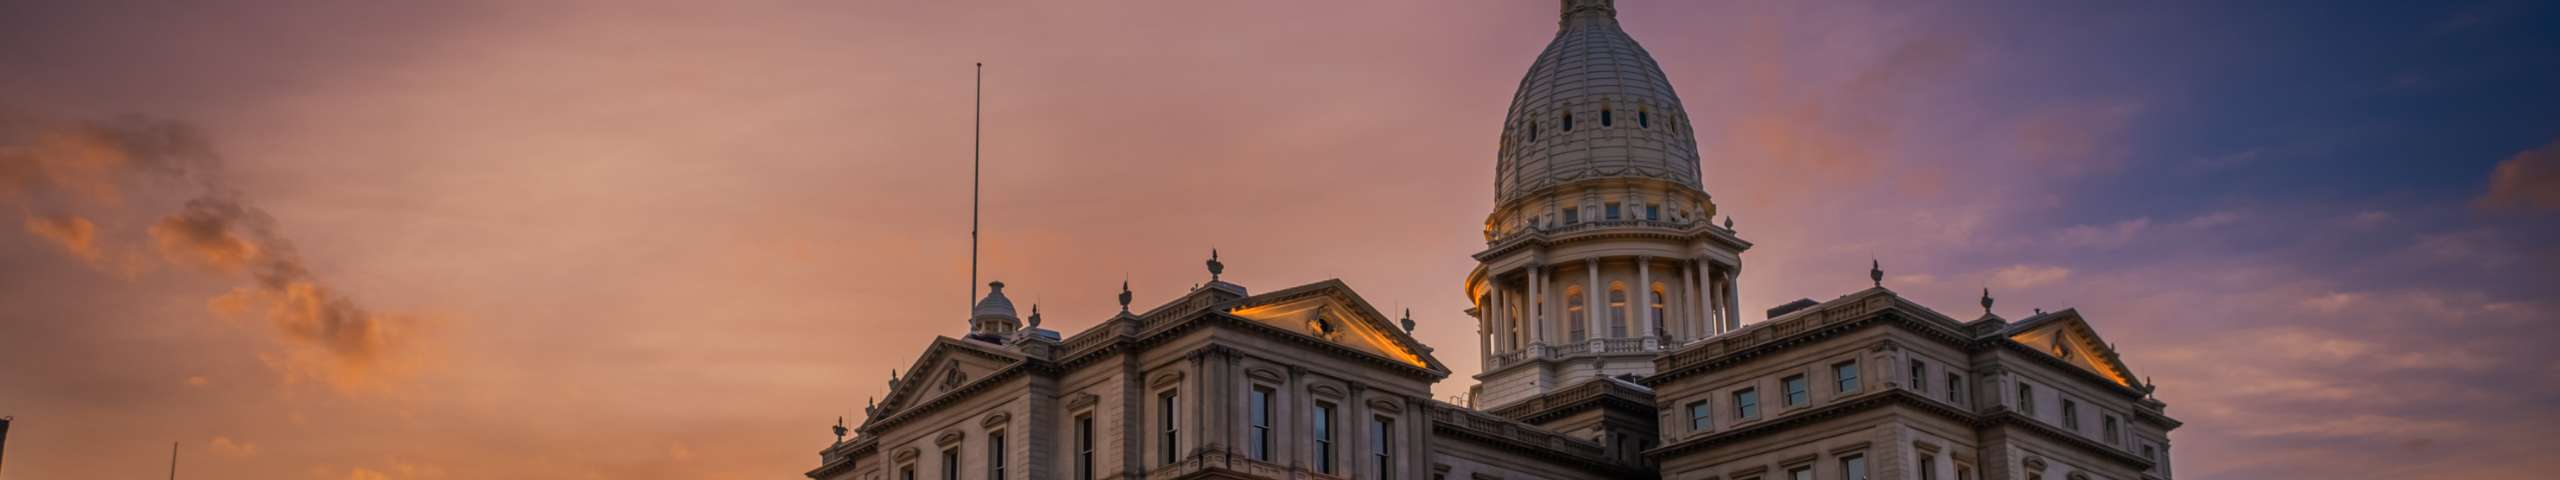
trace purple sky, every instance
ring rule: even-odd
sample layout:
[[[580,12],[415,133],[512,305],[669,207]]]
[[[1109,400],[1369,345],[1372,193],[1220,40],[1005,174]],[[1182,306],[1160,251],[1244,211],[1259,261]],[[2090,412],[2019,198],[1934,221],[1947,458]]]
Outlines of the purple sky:
[[[1123,277],[1149,305],[1206,279],[1199,262],[1216,246],[1233,281],[1263,291],[1340,277],[1382,308],[1413,308],[1423,338],[1458,374],[1438,391],[1463,393],[1478,360],[1459,285],[1480,243],[1501,114],[1522,72],[1556,27],[1553,2],[641,2],[354,5],[344,2],[5,2],[0,17],[0,208],[19,232],[0,235],[0,415],[17,415],[0,479],[145,478],[162,474],[169,442],[180,442],[186,479],[791,478],[813,466],[835,417],[856,413],[932,336],[964,333],[971,62],[987,62],[984,274],[1070,332],[1107,318]],[[1622,20],[1671,75],[1699,131],[1705,186],[1749,241],[1742,296],[1750,310],[1865,287],[1868,258],[1881,258],[1890,287],[1956,315],[1987,285],[2006,316],[2077,306],[2188,425],[2172,436],[2182,479],[2539,478],[2560,467],[2542,438],[2560,429],[2560,281],[2560,48],[2560,9],[2521,0],[2330,6],[2301,11],[2213,2],[2126,5],[1692,2],[1621,0]]]

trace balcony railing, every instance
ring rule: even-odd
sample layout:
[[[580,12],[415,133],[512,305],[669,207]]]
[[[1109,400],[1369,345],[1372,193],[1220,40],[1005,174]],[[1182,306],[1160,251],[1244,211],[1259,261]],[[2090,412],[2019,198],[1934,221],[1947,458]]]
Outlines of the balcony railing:
[[[1488,358],[1486,370],[1496,370],[1538,359],[1562,359],[1611,354],[1630,354],[1649,353],[1662,350],[1664,343],[1651,338],[1605,338],[1551,345],[1535,342],[1522,349],[1496,353]]]
[[[1590,220],[1550,226],[1527,226],[1506,232],[1499,232],[1488,238],[1488,245],[1497,245],[1511,240],[1545,234],[1569,234],[1592,230],[1615,228],[1645,228],[1675,231],[1688,229],[1699,224],[1694,220],[1679,222],[1663,220],[1623,219],[1619,220]]]

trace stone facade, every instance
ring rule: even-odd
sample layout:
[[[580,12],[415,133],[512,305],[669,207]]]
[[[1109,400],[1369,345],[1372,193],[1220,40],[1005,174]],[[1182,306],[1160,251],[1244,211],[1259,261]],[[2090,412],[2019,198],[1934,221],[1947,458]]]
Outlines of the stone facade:
[[[1217,278],[1223,267],[1212,255],[1209,282],[1157,307],[1132,313],[1124,285],[1121,313],[1070,337],[1042,328],[1037,308],[1022,320],[997,283],[970,312],[967,335],[936,339],[874,405],[852,435],[821,450],[816,480],[1159,480],[1205,478],[1289,480],[1992,480],[2172,479],[2168,435],[2180,423],[2075,309],[2037,314],[2014,322],[1992,314],[1987,290],[1981,317],[1963,322],[1909,301],[1880,285],[1825,302],[1797,301],[1746,327],[1736,305],[1745,242],[1703,189],[1695,142],[1678,99],[1657,65],[1617,24],[1612,0],[1562,0],[1558,34],[1524,77],[1506,123],[1496,171],[1496,203],[1484,226],[1487,245],[1464,284],[1483,367],[1462,406],[1431,399],[1432,387],[1451,371],[1411,335],[1413,318],[1388,318],[1337,280],[1257,294]]]

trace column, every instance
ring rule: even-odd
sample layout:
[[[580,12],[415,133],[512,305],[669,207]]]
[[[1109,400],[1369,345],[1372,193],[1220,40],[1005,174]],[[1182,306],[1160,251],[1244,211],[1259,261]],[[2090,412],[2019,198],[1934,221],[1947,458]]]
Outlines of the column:
[[[1505,305],[1506,301],[1499,277],[1499,272],[1489,273],[1487,286],[1490,298],[1491,310],[1488,315],[1494,320],[1496,330],[1494,334],[1496,344],[1498,349],[1507,352],[1515,349],[1510,336],[1511,328]]]
[[[1639,338],[1649,338],[1654,334],[1655,328],[1651,312],[1651,305],[1654,301],[1651,287],[1649,266],[1650,257],[1640,255],[1637,259],[1638,273],[1638,283],[1634,287],[1636,295],[1631,296],[1636,300],[1629,305],[1630,316],[1641,329],[1635,336]]]
[[[1304,471],[1312,464],[1314,444],[1311,411],[1315,404],[1303,378],[1306,368],[1291,364],[1288,368],[1288,382],[1285,388],[1287,411],[1290,420],[1286,428],[1281,428],[1275,441],[1284,441],[1289,445],[1287,459],[1292,472]]]
[[[1741,322],[1741,314],[1738,307],[1738,265],[1725,270],[1725,294],[1726,316],[1724,328],[1728,331],[1738,329]]]
[[[1681,337],[1688,339],[1700,338],[1704,336],[1699,329],[1695,328],[1696,320],[1702,317],[1695,308],[1696,302],[1695,280],[1698,276],[1693,262],[1683,262],[1680,269],[1682,276],[1680,280],[1680,288],[1682,304],[1678,310],[1681,327]]]
[[[1533,343],[1542,344],[1547,343],[1547,324],[1544,320],[1544,284],[1543,265],[1532,264],[1527,268],[1528,298],[1524,301],[1529,322],[1529,329]]]
[[[1708,299],[1712,292],[1706,287],[1710,277],[1706,268],[1707,264],[1704,259],[1692,258],[1687,263],[1693,278],[1690,286],[1695,294],[1692,298],[1692,303],[1696,308],[1689,320],[1695,327],[1694,338],[1705,338],[1717,333],[1710,327],[1714,313],[1711,308],[1712,304]]]
[[[1586,327],[1589,334],[1588,338],[1596,339],[1604,337],[1607,332],[1603,327],[1602,319],[1607,316],[1599,309],[1604,308],[1606,304],[1602,303],[1598,293],[1605,288],[1600,282],[1599,267],[1599,262],[1598,258],[1586,259],[1586,269],[1589,279],[1584,292],[1586,304]]]

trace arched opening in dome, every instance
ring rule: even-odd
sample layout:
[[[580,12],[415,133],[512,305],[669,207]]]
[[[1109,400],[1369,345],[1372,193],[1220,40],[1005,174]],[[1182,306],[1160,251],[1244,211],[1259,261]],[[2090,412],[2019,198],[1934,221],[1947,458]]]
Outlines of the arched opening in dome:
[[[1649,307],[1649,324],[1658,326],[1663,325],[1666,314],[1666,287],[1658,282],[1651,285],[1648,299]],[[1649,335],[1654,332],[1644,332]]]
[[[1613,125],[1613,111],[1609,108],[1605,107],[1601,112],[1600,120],[1603,127],[1609,127]]]
[[[1610,338],[1627,338],[1629,325],[1628,310],[1628,292],[1623,284],[1612,283],[1608,297],[1608,305],[1611,310],[1610,315]]]
[[[1537,124],[1533,121],[1527,121],[1528,141],[1530,142],[1534,142],[1538,140],[1538,136],[1539,130]]]
[[[1562,114],[1561,128],[1565,131],[1571,131],[1574,127],[1574,119],[1571,113],[1568,111]]]
[[[1645,109],[1639,109],[1639,128],[1649,128],[1649,112]]]

